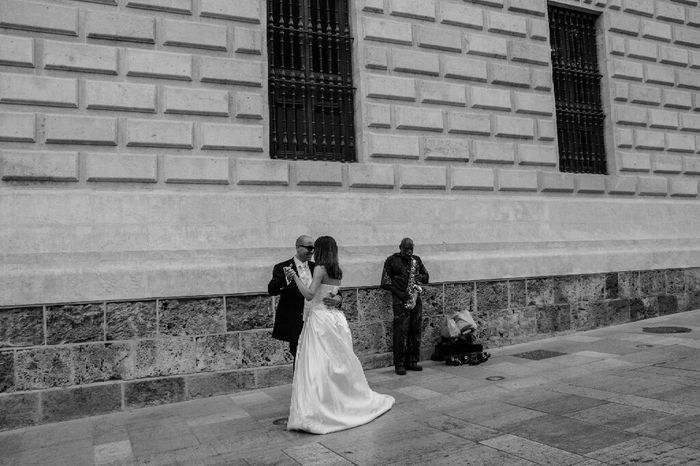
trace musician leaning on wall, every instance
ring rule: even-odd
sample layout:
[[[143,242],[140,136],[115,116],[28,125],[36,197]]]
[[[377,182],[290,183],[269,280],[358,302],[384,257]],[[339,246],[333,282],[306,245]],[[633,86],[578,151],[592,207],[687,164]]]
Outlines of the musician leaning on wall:
[[[422,367],[418,363],[420,356],[422,305],[420,295],[422,291],[420,284],[428,284],[429,276],[419,256],[413,255],[414,244],[411,238],[404,238],[401,242],[399,248],[400,252],[391,255],[385,260],[381,282],[381,287],[392,292],[393,310],[393,357],[396,374],[405,376],[406,370],[421,371]]]

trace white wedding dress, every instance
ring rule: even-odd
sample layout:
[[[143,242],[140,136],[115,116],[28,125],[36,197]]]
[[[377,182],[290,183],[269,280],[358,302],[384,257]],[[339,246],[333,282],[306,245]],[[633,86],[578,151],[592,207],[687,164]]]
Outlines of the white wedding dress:
[[[305,310],[306,316],[297,351],[290,411],[287,428],[291,430],[301,430],[317,434],[323,434],[355,427],[369,422],[391,409],[394,403],[393,396],[380,394],[371,390],[366,379],[360,362],[353,350],[351,333],[345,315],[339,310],[329,308],[322,303],[323,297],[336,292],[339,287],[321,283],[309,305]]]

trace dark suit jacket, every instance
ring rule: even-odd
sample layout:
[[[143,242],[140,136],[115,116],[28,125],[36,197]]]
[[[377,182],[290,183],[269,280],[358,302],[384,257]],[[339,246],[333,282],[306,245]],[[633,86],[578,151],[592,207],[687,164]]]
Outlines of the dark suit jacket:
[[[275,339],[292,342],[297,342],[303,326],[303,311],[305,299],[297,287],[296,283],[293,280],[288,286],[285,277],[283,268],[291,265],[294,270],[298,272],[293,258],[286,261],[276,264],[273,269],[273,276],[268,285],[268,293],[273,296],[279,295],[280,297],[276,310],[273,331],[272,335]],[[308,264],[312,275],[315,264],[309,260]]]

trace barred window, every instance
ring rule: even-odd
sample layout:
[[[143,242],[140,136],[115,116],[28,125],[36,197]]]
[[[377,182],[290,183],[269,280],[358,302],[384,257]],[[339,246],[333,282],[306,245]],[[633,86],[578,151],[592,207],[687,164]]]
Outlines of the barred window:
[[[596,40],[596,15],[564,8],[548,6],[552,58],[560,171],[564,172],[606,174],[606,157],[604,143],[604,115],[601,102],[600,75],[598,67]]]
[[[348,0],[267,0],[268,18],[267,22],[269,75],[270,151],[272,158],[340,161],[347,162],[355,160],[355,142],[353,118],[353,94],[351,62],[352,41],[348,18]]]

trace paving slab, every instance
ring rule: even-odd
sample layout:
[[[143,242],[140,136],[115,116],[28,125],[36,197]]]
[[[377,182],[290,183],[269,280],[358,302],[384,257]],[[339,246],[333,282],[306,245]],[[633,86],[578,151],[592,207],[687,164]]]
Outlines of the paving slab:
[[[588,456],[611,465],[638,464],[682,465],[700,464],[700,450],[680,446],[651,438],[639,437],[602,449],[588,453]]]
[[[585,460],[584,457],[566,451],[510,434],[506,434],[479,442],[480,443],[534,462],[534,463],[542,465],[561,466],[577,464]]]
[[[567,417],[580,420],[587,423],[600,425],[619,430],[623,430],[631,428],[650,421],[657,422],[668,416],[655,411],[614,403],[605,403],[597,406],[575,412],[568,413]]]
[[[579,454],[583,454],[604,448],[632,439],[636,436],[630,433],[602,427],[566,417],[554,415],[546,415],[515,424],[503,426],[501,430],[528,439],[563,450]]]
[[[139,409],[0,433],[0,466],[38,465],[252,465],[379,464],[568,465],[591,466],[617,464],[700,464],[700,317],[700,310],[628,324],[555,337],[491,350],[492,359],[478,366],[448,366],[441,362],[424,361],[424,371],[397,377],[390,367],[365,372],[373,389],[396,397],[395,408],[365,426],[321,436],[285,430],[292,385],[288,385]],[[692,329],[691,333],[672,335],[644,334],[643,326],[682,325]],[[541,360],[525,359],[514,354],[539,350],[557,351],[566,354]]]
[[[420,421],[430,427],[474,442],[478,442],[501,435],[500,431],[488,427],[466,421],[462,419],[456,418],[447,414],[443,414]]]

